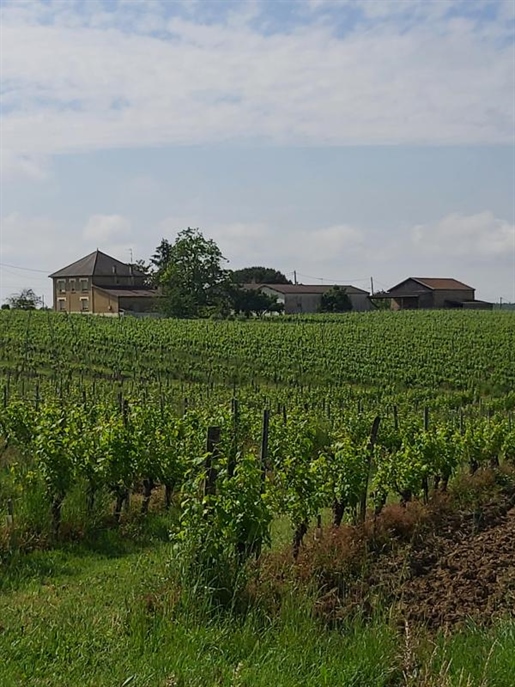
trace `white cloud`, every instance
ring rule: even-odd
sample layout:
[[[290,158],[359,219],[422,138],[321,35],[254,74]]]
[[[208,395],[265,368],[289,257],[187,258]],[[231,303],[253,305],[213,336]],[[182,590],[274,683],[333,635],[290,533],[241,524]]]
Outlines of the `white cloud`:
[[[320,270],[321,264],[332,265],[333,272],[338,265],[345,265],[365,252],[366,234],[362,229],[346,225],[339,225],[317,228],[306,228],[286,231],[282,228],[277,228],[264,221],[248,222],[212,222],[206,217],[194,216],[188,218],[182,217],[169,217],[159,224],[160,236],[165,236],[173,242],[178,231],[188,226],[196,227],[200,226],[204,235],[215,240],[232,268],[236,268],[262,264],[285,270],[293,270],[296,265],[309,265],[311,270]]]
[[[29,261],[40,254],[44,269],[45,258],[55,250],[55,242],[58,232],[58,224],[49,217],[30,217],[14,211],[0,220],[0,253],[2,260],[10,260],[11,256],[17,256],[24,251]]]
[[[154,235],[155,245],[163,236],[173,243],[179,232],[189,227],[200,228],[205,238],[214,240],[229,263],[228,267],[233,268],[241,266],[248,266],[249,262],[262,260],[273,252],[277,252],[283,239],[281,235],[274,237],[273,229],[266,222],[253,222],[249,223],[238,221],[219,222],[199,213],[193,213],[188,216],[170,216],[160,222]]]
[[[332,12],[344,9],[360,12],[359,19],[370,22],[395,21],[404,25],[416,20],[430,22],[440,21],[447,17],[462,16],[469,17],[472,21],[479,15],[483,23],[487,16],[495,17],[499,23],[513,20],[515,13],[515,6],[512,0],[447,0],[308,0],[308,6],[312,12]]]
[[[269,234],[270,230],[264,223],[250,223],[234,222],[236,223],[224,224],[214,229],[215,233],[220,240],[235,241],[251,241],[260,240]]]
[[[163,189],[162,183],[152,176],[144,174],[138,174],[127,183],[127,191],[132,197],[136,196],[143,199],[150,198],[161,192]]]
[[[22,180],[27,181],[42,181],[49,179],[49,163],[47,157],[28,154],[16,154],[0,144],[0,179],[3,184]]]
[[[28,286],[50,298],[51,292],[51,281],[47,278],[49,274],[82,257],[98,247],[122,261],[128,261],[132,252],[134,258],[148,257],[151,246],[142,246],[138,240],[132,240],[130,231],[131,223],[125,218],[118,215],[92,215],[86,222],[83,228],[45,216],[32,216],[18,212],[12,212],[0,219],[0,302],[11,293]]]
[[[225,223],[216,223],[210,229],[209,235],[219,244],[223,254],[229,262],[228,267],[235,269],[241,266],[260,264],[264,261],[269,263],[273,255],[275,260],[279,259],[279,255],[283,255],[283,247],[287,240],[287,236],[281,235],[275,235],[273,230],[266,222],[243,222],[234,221]]]
[[[31,216],[16,211],[3,217],[0,222],[0,262],[5,262],[25,268],[51,272],[79,258],[95,249],[97,245],[107,252],[111,251],[122,260],[128,259],[128,251],[132,246],[137,247],[138,243],[131,243],[131,224],[129,220],[119,215],[108,215],[98,214],[90,216],[82,230],[46,216]]]
[[[444,16],[449,10],[456,6],[456,0],[439,0],[431,2],[427,2],[427,0],[409,0],[408,2],[396,0],[356,0],[350,4],[360,8],[366,18],[371,19],[384,19],[393,18],[397,19],[403,16],[414,16],[419,18],[432,19],[439,19]]]
[[[140,5],[137,13],[122,8],[117,12],[88,11],[85,19],[72,2],[64,13],[63,3],[37,6],[23,3],[5,8],[1,55],[4,90],[3,138],[14,155],[39,155],[104,148],[215,142],[241,138],[279,144],[335,145],[388,143],[512,143],[514,118],[513,106],[514,70],[512,45],[498,40],[503,22],[479,28],[469,20],[451,21],[423,15],[402,32],[394,22],[362,25],[345,37],[337,37],[328,22],[299,25],[287,31],[265,34],[252,27],[255,5],[246,5],[223,23],[207,23],[176,17],[164,20],[161,3]],[[162,35],[136,33],[146,18],[153,28],[158,21]],[[368,11],[386,12],[386,4],[363,4]],[[41,12],[51,12],[54,21],[43,24]]]
[[[435,256],[439,254],[465,258],[478,258],[484,260],[498,260],[505,258],[515,262],[515,226],[506,220],[498,218],[491,212],[485,211],[477,214],[468,216],[457,213],[450,214],[433,224],[415,226],[412,231],[412,238],[414,246],[419,250],[427,251]]]
[[[369,288],[370,274],[377,280],[376,286],[387,288],[411,274],[456,277],[479,288],[479,297],[495,300],[503,293],[505,298],[512,298],[510,282],[515,289],[515,228],[508,221],[498,218],[490,210],[473,215],[451,214],[432,224],[420,225],[402,230],[378,233],[366,228],[343,224],[325,227],[283,228],[279,230],[266,221],[249,223],[242,222],[210,223],[207,217],[176,218],[162,224],[160,228],[174,228],[167,234],[173,240],[176,230],[188,225],[205,227],[205,235],[215,239],[233,268],[259,264],[274,267],[291,275],[294,269],[303,283],[341,282]]]
[[[258,264],[274,267],[290,275],[295,269],[302,283],[341,282],[368,288],[370,275],[374,276],[376,287],[389,287],[411,274],[456,277],[479,288],[478,297],[493,300],[502,294],[505,299],[515,298],[515,230],[514,225],[487,211],[473,215],[451,214],[434,223],[421,225],[393,233],[377,233],[369,229],[344,224],[327,226],[276,226],[266,220],[246,222],[228,214],[226,222],[201,213],[167,218],[132,239],[129,218],[117,215],[93,215],[84,223],[73,226],[66,222],[15,213],[8,214],[1,223],[0,261],[9,267],[0,267],[0,299],[26,286],[30,286],[50,297],[50,282],[45,275],[78,259],[95,248],[97,238],[102,250],[124,261],[129,260],[131,249],[134,257],[148,259],[163,236],[173,241],[177,233],[188,226],[199,227],[207,238],[213,238],[229,261],[228,266],[233,269]],[[10,266],[24,267],[20,271]]]
[[[48,217],[32,217],[17,212],[13,212],[0,219],[0,302],[13,293],[19,292],[22,288],[31,287],[39,294],[43,294],[48,303],[50,298],[50,281],[47,275],[59,266],[54,263],[56,250],[61,251],[60,260],[69,256],[68,251],[73,242],[69,239],[63,242],[59,223]]]
[[[316,254],[320,260],[334,259],[336,257],[345,254],[358,252],[363,248],[365,240],[365,235],[363,231],[355,227],[347,225],[336,225],[325,228],[319,229],[312,232],[306,232],[305,241],[307,252]]]
[[[125,218],[119,215],[108,215],[98,214],[90,217],[84,227],[82,236],[85,241],[96,242],[97,245],[104,245],[122,237],[126,237],[130,234],[131,226],[129,221]]]

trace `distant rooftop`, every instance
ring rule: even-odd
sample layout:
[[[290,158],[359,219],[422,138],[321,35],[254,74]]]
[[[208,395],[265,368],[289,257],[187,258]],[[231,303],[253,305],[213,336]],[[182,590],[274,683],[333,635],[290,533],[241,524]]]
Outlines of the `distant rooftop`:
[[[97,249],[97,250],[69,265],[51,274],[49,278],[54,278],[102,276],[113,276],[114,273],[118,276],[134,276],[141,277],[145,276],[141,271],[108,255]]]
[[[395,286],[388,290],[392,291],[408,281],[414,281],[432,290],[473,290],[473,287],[467,285],[453,278],[432,278],[410,277],[395,285]]]
[[[245,284],[245,288],[250,289],[258,289],[264,287],[271,289],[282,294],[324,294],[335,286],[331,284],[323,285],[286,284],[273,284],[265,283],[263,284]],[[351,285],[338,285],[341,289],[346,291],[349,294],[368,294],[368,292]]]

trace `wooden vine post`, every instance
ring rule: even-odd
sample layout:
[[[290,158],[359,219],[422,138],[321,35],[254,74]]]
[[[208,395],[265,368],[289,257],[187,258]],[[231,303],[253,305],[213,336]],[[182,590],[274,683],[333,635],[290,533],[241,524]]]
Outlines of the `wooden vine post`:
[[[216,467],[216,462],[219,456],[219,448],[221,433],[220,427],[216,426],[209,426],[207,432],[206,451],[207,455],[205,461],[204,497],[216,494],[216,483],[218,475]]]
[[[270,411],[266,408],[263,413],[263,421],[261,442],[260,451],[260,456],[261,474],[263,485],[262,490],[264,490],[264,483],[266,475],[268,452],[269,433],[269,429]]]
[[[236,467],[236,463],[238,451],[239,439],[238,431],[239,425],[239,401],[234,397],[231,404],[232,420],[232,437],[231,450],[228,463],[228,467],[227,469],[229,478],[233,477]]]
[[[422,482],[423,494],[424,503],[427,504],[429,499],[429,484],[428,475],[424,474],[422,478]],[[424,431],[427,433],[429,429],[429,408],[425,405],[424,412]]]
[[[374,449],[376,443],[381,419],[380,416],[376,416],[374,419],[369,440],[367,447],[367,459],[365,483],[361,497],[360,510],[360,521],[365,522],[368,490],[373,457]]]
[[[114,512],[115,521],[119,524],[121,519],[122,509],[129,510],[130,500],[130,495],[129,488],[125,485],[117,484],[113,486],[116,497]],[[129,423],[129,401],[123,397],[123,393],[119,390],[118,397],[118,402],[123,422],[124,428],[127,430]]]
[[[9,528],[12,528],[14,524],[14,510],[13,501],[10,497],[7,501],[7,524]]]
[[[267,469],[268,459],[269,429],[270,413],[268,408],[263,411],[263,421],[261,442],[260,451],[261,485],[261,494],[263,494],[265,490],[265,482]],[[255,541],[249,543],[250,549],[255,555],[257,560],[261,554],[262,546],[262,539],[260,538]]]

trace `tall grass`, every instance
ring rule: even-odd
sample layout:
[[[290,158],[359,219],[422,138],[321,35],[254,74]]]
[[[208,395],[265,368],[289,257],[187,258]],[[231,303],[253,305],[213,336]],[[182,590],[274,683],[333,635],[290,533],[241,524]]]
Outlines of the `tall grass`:
[[[80,687],[147,686],[249,686],[313,687],[337,685],[367,687],[512,687],[515,664],[515,622],[506,621],[489,630],[468,627],[449,635],[431,636],[417,629],[400,627],[386,615],[377,615],[365,622],[356,617],[339,624],[337,631],[321,624],[313,614],[314,599],[294,588],[284,593],[276,613],[271,614],[258,604],[239,613],[215,611],[204,594],[184,596],[175,582],[177,569],[172,544],[164,543],[126,550],[126,539],[117,543],[111,530],[96,547],[86,540],[76,545],[31,553],[15,561],[2,573],[9,580],[0,596],[0,684],[4,687],[33,686]]]

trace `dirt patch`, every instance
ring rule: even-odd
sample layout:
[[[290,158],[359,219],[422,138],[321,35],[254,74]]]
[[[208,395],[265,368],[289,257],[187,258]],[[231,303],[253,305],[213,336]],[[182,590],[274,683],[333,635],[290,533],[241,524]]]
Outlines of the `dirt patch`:
[[[285,557],[269,561],[261,578],[277,590],[281,584],[303,583],[316,591],[315,613],[327,623],[337,624],[357,613],[364,617],[387,607],[399,621],[420,624],[432,630],[454,626],[471,620],[485,626],[501,616],[515,616],[515,482],[512,473],[485,473],[465,481],[456,492],[449,494],[434,494],[428,506],[416,501],[403,506],[388,506],[378,518],[370,518],[364,526],[327,528],[315,538],[307,538],[296,565]]]
[[[445,628],[472,620],[482,625],[487,625],[500,616],[515,614],[515,512],[513,495],[501,495],[494,501],[481,504],[468,511],[453,509],[453,503],[432,504],[432,514],[424,519],[419,530],[415,532],[410,543],[396,547],[384,554],[375,557],[366,576],[367,597],[377,596],[394,607],[402,619],[423,624],[430,629]]]
[[[471,619],[485,625],[500,615],[515,613],[515,509],[511,508],[504,516],[498,516],[498,522],[475,534],[463,533],[463,539],[457,541],[436,536],[431,538],[428,543],[431,548],[425,547],[414,553],[409,570],[409,577],[400,585],[399,594],[400,600],[399,605],[405,618],[423,623],[431,628],[451,625]]]

